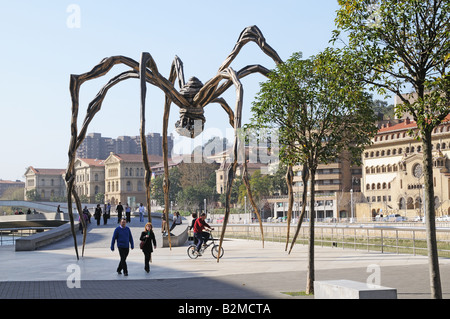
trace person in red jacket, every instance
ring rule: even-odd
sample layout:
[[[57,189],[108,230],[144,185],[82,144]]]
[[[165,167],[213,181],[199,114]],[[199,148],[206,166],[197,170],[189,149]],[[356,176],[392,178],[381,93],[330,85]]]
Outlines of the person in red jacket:
[[[205,241],[205,237],[202,231],[206,228],[212,230],[215,228],[210,227],[210,225],[205,222],[206,216],[205,212],[204,214],[203,212],[200,216],[195,222],[193,232],[194,230],[194,237],[198,239],[198,242],[196,248],[197,251],[200,255],[200,250],[201,246]]]

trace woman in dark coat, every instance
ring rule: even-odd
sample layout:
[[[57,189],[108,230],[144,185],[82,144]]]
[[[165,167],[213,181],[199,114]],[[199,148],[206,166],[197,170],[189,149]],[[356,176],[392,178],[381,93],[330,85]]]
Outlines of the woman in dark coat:
[[[101,204],[97,204],[97,206],[95,210],[94,217],[97,221],[97,225],[100,225],[100,221],[102,213],[102,211],[100,205]]]
[[[150,267],[149,263],[151,260],[151,254],[156,247],[156,240],[152,225],[149,221],[145,226],[145,229],[141,234],[140,238],[141,242],[144,242],[142,248],[141,248],[144,254],[145,258],[144,268],[147,273],[150,271]]]

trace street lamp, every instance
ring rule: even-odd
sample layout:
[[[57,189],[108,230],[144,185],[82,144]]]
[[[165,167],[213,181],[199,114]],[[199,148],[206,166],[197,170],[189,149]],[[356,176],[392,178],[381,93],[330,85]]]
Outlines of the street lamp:
[[[350,189],[351,201],[351,218],[350,222],[353,223],[354,214],[353,209],[353,189]]]
[[[247,201],[247,196],[244,196],[244,203],[245,201],[244,208],[244,215],[246,219],[247,217],[247,208],[246,210],[247,203],[246,205]]]

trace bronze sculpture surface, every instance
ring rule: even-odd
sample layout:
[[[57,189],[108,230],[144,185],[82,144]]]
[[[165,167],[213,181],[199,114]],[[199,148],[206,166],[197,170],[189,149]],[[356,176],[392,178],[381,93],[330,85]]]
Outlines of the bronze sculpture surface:
[[[282,63],[281,57],[268,45],[257,25],[243,29],[232,51],[225,60],[214,77],[204,84],[194,76],[187,83],[185,81],[182,61],[176,56],[172,64],[168,78],[163,77],[159,72],[158,67],[149,52],[142,53],[140,62],[124,56],[113,56],[104,59],[90,71],[79,75],[71,75],[70,82],[70,89],[72,104],[71,139],[68,154],[69,159],[65,178],[67,187],[68,209],[77,258],[79,257],[75,232],[72,208],[72,195],[78,212],[82,212],[80,199],[74,187],[75,177],[74,165],[76,157],[76,151],[84,139],[90,122],[101,108],[104,99],[109,89],[120,82],[132,78],[139,79],[141,92],[140,119],[141,123],[140,127],[141,145],[145,170],[145,181],[148,212],[148,218],[151,222],[150,195],[152,172],[148,160],[145,133],[145,112],[146,88],[147,82],[161,89],[165,95],[163,122],[164,193],[165,207],[169,207],[169,186],[167,131],[171,103],[179,106],[180,118],[175,125],[177,132],[181,135],[193,138],[203,131],[205,120],[203,109],[210,103],[219,103],[228,115],[230,124],[234,129],[233,161],[227,165],[228,174],[226,190],[226,209],[220,241],[221,248],[230,211],[230,199],[231,189],[237,166],[238,152],[241,142],[238,137],[238,131],[241,127],[241,121],[243,101],[243,88],[240,79],[253,73],[260,73],[266,76],[270,71],[261,65],[249,65],[237,71],[233,70],[230,65],[245,44],[251,41],[255,42],[265,54],[274,60],[276,64]],[[102,76],[109,72],[117,64],[123,64],[131,68],[127,71],[123,72],[108,81],[89,104],[87,110],[80,132],[77,125],[79,106],[79,93],[81,85],[85,82]],[[244,169],[243,179],[246,186],[250,202],[259,221],[263,242],[264,240],[261,217],[251,194],[247,171],[246,161],[243,161]],[[230,86],[235,86],[236,94],[236,101],[234,111],[221,96]],[[83,256],[86,237],[86,230],[83,234]],[[179,83],[180,91],[175,90],[175,80]],[[84,219],[80,219],[81,224],[85,227]],[[164,212],[168,221],[168,209]]]

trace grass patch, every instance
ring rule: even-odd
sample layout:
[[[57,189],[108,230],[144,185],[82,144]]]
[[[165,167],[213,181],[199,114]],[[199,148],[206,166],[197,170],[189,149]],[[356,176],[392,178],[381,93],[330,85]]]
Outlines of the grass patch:
[[[304,291],[299,291],[301,292],[281,292],[281,293],[291,296],[312,296],[315,294],[308,294]]]

